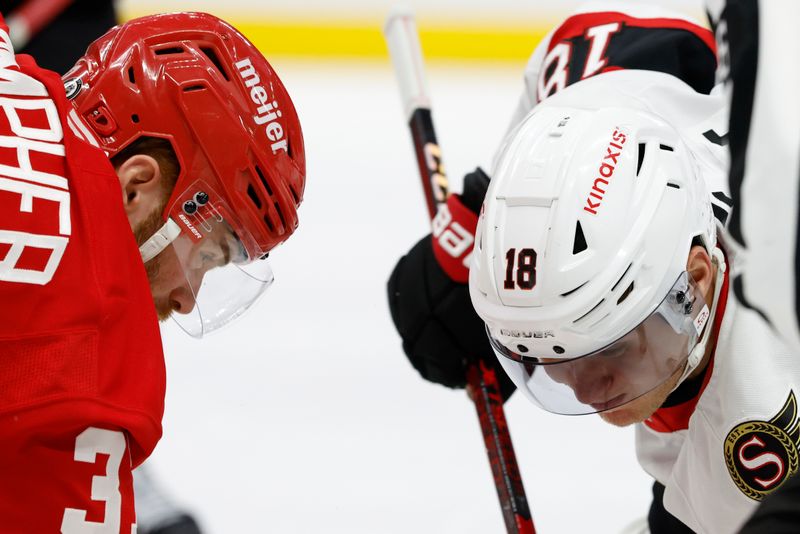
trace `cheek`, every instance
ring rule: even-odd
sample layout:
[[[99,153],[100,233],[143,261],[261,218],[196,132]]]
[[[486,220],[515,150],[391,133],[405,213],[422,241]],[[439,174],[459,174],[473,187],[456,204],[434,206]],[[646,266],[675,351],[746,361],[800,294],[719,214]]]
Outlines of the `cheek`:
[[[147,265],[148,278],[154,299],[166,298],[173,289],[181,285],[185,285],[185,277],[179,261],[173,247],[168,247]]]
[[[556,382],[564,384],[571,382],[571,373],[569,369],[567,369],[568,364],[556,364],[558,365],[546,366],[542,366],[542,370],[549,375],[550,378]]]

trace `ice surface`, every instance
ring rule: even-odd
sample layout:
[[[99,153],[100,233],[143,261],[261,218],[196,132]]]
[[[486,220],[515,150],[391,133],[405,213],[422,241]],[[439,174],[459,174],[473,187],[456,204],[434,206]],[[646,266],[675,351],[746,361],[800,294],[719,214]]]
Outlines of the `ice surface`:
[[[164,437],[150,462],[157,476],[176,499],[194,510],[210,533],[398,533],[504,533],[502,518],[474,409],[464,393],[425,383],[407,363],[390,321],[384,284],[397,258],[429,230],[422,192],[394,78],[389,64],[274,62],[296,101],[306,137],[308,180],[298,233],[271,255],[277,281],[251,313],[218,334],[196,343],[170,323],[163,328],[168,364],[168,390]],[[634,461],[633,430],[612,428],[595,417],[572,418],[548,415],[516,395],[507,405],[508,420],[538,533],[614,533],[648,510],[651,482]],[[428,70],[436,125],[454,190],[460,190],[460,175],[479,163],[487,168],[522,89],[522,65],[432,66]]]

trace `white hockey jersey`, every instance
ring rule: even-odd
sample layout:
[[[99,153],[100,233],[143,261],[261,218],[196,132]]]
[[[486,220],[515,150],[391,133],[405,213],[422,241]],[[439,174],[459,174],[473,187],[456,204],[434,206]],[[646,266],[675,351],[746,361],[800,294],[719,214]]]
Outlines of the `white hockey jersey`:
[[[787,476],[798,470],[798,415],[795,395],[800,389],[800,366],[794,353],[783,344],[759,315],[738,305],[731,296],[718,312],[721,323],[714,359],[706,374],[707,384],[697,397],[675,407],[660,409],[650,421],[637,426],[637,454],[640,463],[647,472],[665,486],[664,507],[669,512],[698,533],[733,533],[743,523],[764,495],[778,487]],[[727,116],[724,98],[718,93],[700,94],[673,76],[657,72],[621,70],[590,78],[557,93],[539,104],[579,107],[589,94],[594,105],[601,100],[611,106],[639,107],[665,118],[681,133],[713,195],[712,204],[720,226],[724,225],[730,209],[727,193],[727,150],[719,140],[725,136]],[[735,272],[735,258],[729,258],[729,265]],[[725,296],[732,290],[726,283]]]
[[[765,495],[773,491],[798,469],[798,440],[800,436],[796,395],[800,389],[800,369],[796,354],[781,341],[758,314],[739,305],[733,296],[731,288],[726,288],[724,309],[720,309],[718,339],[712,362],[706,372],[703,388],[696,397],[674,407],[660,409],[650,420],[636,426],[637,457],[644,469],[665,486],[664,508],[698,533],[732,533],[737,531]]]
[[[800,383],[800,368],[796,354],[783,344],[758,314],[735,303],[731,281],[736,274],[736,258],[729,254],[727,277],[715,323],[719,335],[714,357],[706,370],[701,388],[693,397],[668,408],[659,409],[650,420],[637,426],[637,456],[642,467],[665,487],[664,508],[697,533],[735,533],[765,495],[778,488],[787,477],[798,470],[798,415],[796,397]],[[728,191],[727,100],[720,91],[702,87],[709,72],[699,64],[696,78],[686,74],[686,66],[640,64],[636,53],[620,60],[626,45],[622,30],[641,28],[685,31],[708,45],[708,32],[688,21],[660,10],[632,13],[629,5],[604,6],[605,12],[582,11],[554,30],[535,51],[525,71],[526,87],[511,126],[511,130],[535,106],[560,105],[581,108],[581,101],[591,95],[593,105],[602,100],[610,106],[639,107],[664,118],[681,133],[713,195],[712,203],[720,228],[727,224],[732,204]],[[660,41],[639,37],[636,46]],[[613,54],[613,45],[618,47],[617,64]]]
[[[705,0],[706,8],[715,27],[719,57],[718,81],[725,82],[731,99],[730,146],[732,161],[730,172],[731,196],[737,209],[728,228],[730,236],[739,249],[741,273],[734,283],[735,295],[747,306],[759,310],[794,348],[800,349],[800,254],[800,97],[800,38],[797,34],[797,25],[800,18],[800,3],[795,0]]]

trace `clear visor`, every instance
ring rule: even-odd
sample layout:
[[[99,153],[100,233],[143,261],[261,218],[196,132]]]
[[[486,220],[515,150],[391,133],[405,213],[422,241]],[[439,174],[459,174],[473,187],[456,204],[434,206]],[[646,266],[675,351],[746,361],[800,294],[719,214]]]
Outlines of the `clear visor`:
[[[260,251],[252,249],[253,239],[236,221],[226,203],[206,183],[196,182],[180,196],[169,211],[169,216],[181,229],[179,235],[151,261],[155,263],[147,269],[153,272],[151,279],[156,306],[161,317],[169,315],[191,336],[200,337],[223,326],[244,313],[261,296],[274,280],[273,272],[265,255],[260,256]]]
[[[647,318],[627,334],[602,349],[574,358],[537,357],[512,351],[489,334],[490,341],[497,357],[512,381],[532,402],[553,413],[568,415],[581,415],[601,412],[617,408],[633,401],[662,385],[671,377],[683,371],[690,353],[696,344],[709,315],[709,311],[701,292],[689,274],[684,272],[679,277],[665,298]]]

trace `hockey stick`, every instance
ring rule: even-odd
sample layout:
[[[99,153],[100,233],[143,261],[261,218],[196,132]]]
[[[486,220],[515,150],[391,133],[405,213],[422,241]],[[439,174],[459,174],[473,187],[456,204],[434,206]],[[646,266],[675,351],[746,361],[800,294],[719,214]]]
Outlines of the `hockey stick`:
[[[8,16],[6,21],[14,49],[18,51],[25,47],[29,41],[71,4],[74,0],[28,0]]]
[[[448,193],[448,183],[441,160],[441,151],[437,142],[432,120],[424,73],[422,54],[413,14],[409,10],[396,9],[388,16],[384,29],[384,33],[399,81],[403,103],[411,132],[430,217],[434,219],[439,205],[445,203]],[[535,531],[506,421],[497,378],[493,369],[481,363],[468,366],[467,381],[477,410],[482,432],[508,534],[535,534]]]

